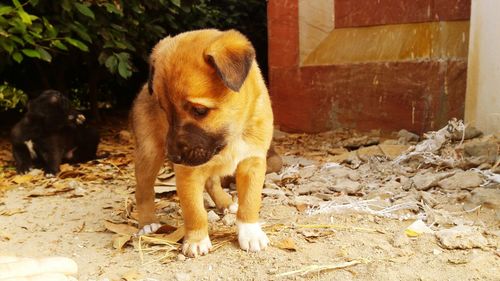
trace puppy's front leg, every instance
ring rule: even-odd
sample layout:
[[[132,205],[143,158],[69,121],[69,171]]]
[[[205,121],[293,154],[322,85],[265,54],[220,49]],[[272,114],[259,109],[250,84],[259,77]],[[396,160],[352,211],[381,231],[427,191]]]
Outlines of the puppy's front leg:
[[[266,248],[269,243],[267,236],[262,230],[258,222],[259,218],[259,212],[261,205],[261,194],[266,172],[266,159],[254,157],[243,160],[238,166],[236,172],[236,183],[238,195],[238,201],[239,205],[237,215],[238,239],[241,249],[256,252]]]
[[[208,178],[204,175],[200,174],[199,170],[183,166],[175,165],[174,168],[176,175],[176,185],[184,221],[185,233],[182,251],[185,255],[192,257],[208,254],[212,246],[208,234],[208,227],[207,214],[203,204],[203,192],[205,183]]]

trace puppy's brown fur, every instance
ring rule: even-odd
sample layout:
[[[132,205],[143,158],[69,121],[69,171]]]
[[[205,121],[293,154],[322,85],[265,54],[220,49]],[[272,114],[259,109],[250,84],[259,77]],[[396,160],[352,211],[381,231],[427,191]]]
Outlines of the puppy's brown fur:
[[[230,196],[223,191],[220,183],[223,176],[235,175],[239,202],[237,219],[241,226],[239,235],[241,248],[257,251],[267,245],[265,234],[256,231],[261,201],[261,191],[266,170],[266,155],[271,143],[273,128],[273,117],[269,96],[255,59],[255,52],[250,42],[238,31],[198,30],[163,39],[155,46],[151,55],[151,71],[149,84],[145,85],[134,102],[132,113],[132,123],[135,140],[135,173],[137,182],[136,197],[140,227],[156,222],[154,206],[154,182],[166,155],[174,162],[177,190],[184,219],[185,234],[183,252],[191,256],[207,253],[211,245],[208,239],[207,216],[203,206],[202,192],[204,187],[214,200],[218,208],[227,208],[233,203]],[[247,232],[246,225],[253,229]]]

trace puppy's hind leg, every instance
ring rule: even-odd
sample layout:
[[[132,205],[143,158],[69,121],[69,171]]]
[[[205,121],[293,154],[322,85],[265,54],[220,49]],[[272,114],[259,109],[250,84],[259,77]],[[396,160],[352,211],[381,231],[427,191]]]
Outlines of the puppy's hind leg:
[[[224,211],[224,212],[228,211],[231,213],[236,213],[238,208],[238,204],[233,201],[231,196],[222,189],[220,177],[216,176],[208,179],[205,185],[206,190],[214,202],[218,210]]]

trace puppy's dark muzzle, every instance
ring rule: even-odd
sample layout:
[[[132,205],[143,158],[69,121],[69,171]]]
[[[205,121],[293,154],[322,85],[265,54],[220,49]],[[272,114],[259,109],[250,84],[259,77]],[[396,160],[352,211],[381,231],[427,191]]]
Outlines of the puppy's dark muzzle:
[[[192,123],[189,123],[179,127],[173,127],[169,132],[167,139],[168,146],[167,148],[169,160],[176,164],[180,164],[190,166],[196,166],[204,164],[212,159],[213,156],[221,152],[226,145],[225,139],[223,133],[210,133]]]
[[[168,156],[169,160],[176,164],[191,166],[196,166],[204,164],[211,160],[213,156],[219,153],[226,145],[219,145],[214,148],[207,148],[199,146],[192,148],[186,145],[178,144],[178,149],[169,150],[173,153],[169,153]]]

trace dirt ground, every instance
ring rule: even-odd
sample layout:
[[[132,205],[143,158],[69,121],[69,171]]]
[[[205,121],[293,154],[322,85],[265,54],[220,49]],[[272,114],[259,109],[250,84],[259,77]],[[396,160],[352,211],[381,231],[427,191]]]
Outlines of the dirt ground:
[[[182,224],[171,171],[166,164],[157,183],[157,208],[163,223],[170,225],[165,234],[140,240],[130,235],[135,231],[134,184],[130,137],[122,124],[106,131],[98,152],[104,158],[77,166],[64,165],[58,178],[46,178],[36,170],[24,176],[15,175],[7,141],[0,140],[0,251],[0,255],[14,255],[26,257],[61,256],[72,258],[79,266],[78,280],[357,280],[500,280],[500,187],[498,181],[498,136],[478,136],[455,140],[448,133],[437,149],[428,149],[420,153],[416,136],[402,132],[398,135],[381,136],[377,131],[361,134],[344,130],[316,135],[275,133],[276,148],[284,158],[285,165],[280,173],[268,175],[264,189],[261,218],[272,245],[261,253],[248,253],[239,249],[234,232],[234,215],[217,213],[210,200],[206,200],[214,249],[209,255],[196,258],[187,258],[180,254],[175,228]],[[406,228],[416,221],[424,224],[419,228]]]

